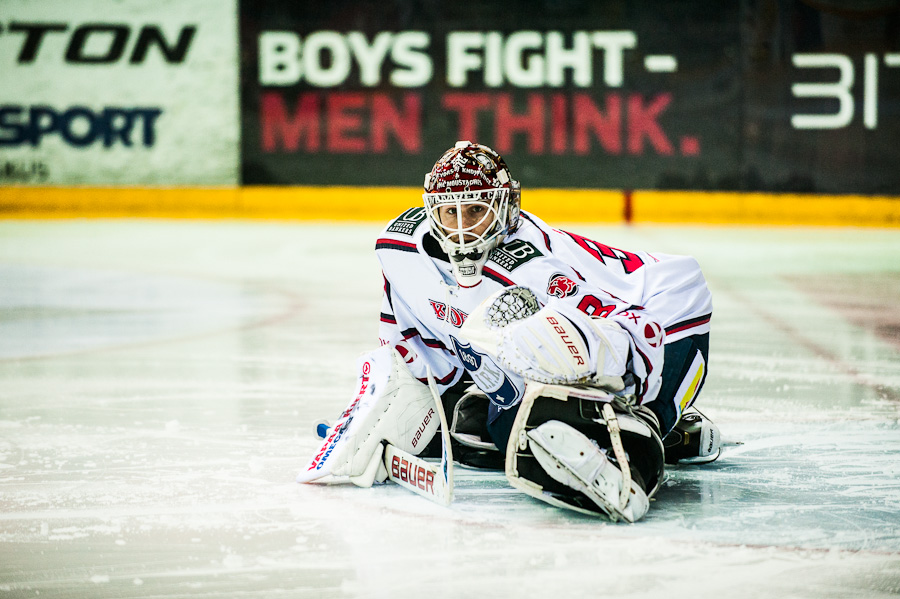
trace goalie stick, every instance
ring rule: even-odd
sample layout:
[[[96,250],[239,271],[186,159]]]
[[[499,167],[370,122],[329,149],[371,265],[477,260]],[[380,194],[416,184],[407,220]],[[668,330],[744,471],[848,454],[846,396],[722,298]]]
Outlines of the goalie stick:
[[[435,400],[437,413],[440,421],[442,449],[440,462],[427,461],[385,441],[382,462],[389,480],[432,501],[448,507],[453,500],[453,458],[450,440],[449,429],[438,390],[430,369],[427,369],[428,386]],[[331,428],[327,422],[318,422],[316,426],[316,433],[319,438],[325,439],[331,434]]]

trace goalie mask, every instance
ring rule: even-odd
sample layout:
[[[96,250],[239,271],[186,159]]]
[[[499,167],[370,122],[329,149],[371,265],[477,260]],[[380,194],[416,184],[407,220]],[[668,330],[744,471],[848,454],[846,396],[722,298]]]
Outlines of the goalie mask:
[[[512,179],[505,163],[498,154],[486,146],[466,141],[459,141],[438,160],[431,171],[425,177],[423,196],[431,232],[449,257],[457,283],[463,287],[471,287],[480,283],[482,270],[492,250],[517,228],[520,210],[520,184]]]

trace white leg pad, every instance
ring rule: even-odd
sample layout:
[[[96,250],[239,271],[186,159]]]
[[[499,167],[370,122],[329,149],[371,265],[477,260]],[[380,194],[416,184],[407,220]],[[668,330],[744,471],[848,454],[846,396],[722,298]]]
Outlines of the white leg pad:
[[[649,508],[649,501],[644,491],[632,483],[626,504],[621,506],[620,499],[625,481],[621,472],[589,438],[574,428],[560,421],[551,420],[527,432],[530,448],[541,467],[557,482],[585,494],[613,520],[623,519],[629,522],[635,522],[645,515]]]

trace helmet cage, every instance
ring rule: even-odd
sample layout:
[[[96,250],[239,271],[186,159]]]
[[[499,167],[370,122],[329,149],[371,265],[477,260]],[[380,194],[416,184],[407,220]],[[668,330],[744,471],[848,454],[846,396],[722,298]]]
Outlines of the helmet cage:
[[[475,191],[424,193],[423,196],[431,232],[452,261],[459,262],[466,259],[482,263],[487,256],[502,240],[504,236],[510,233],[510,188],[503,187]],[[464,224],[464,216],[466,209],[473,205],[484,208],[483,216],[476,222],[468,225]],[[455,226],[441,220],[440,209],[448,206],[455,208]],[[475,231],[482,227],[486,221],[488,225],[480,233]]]

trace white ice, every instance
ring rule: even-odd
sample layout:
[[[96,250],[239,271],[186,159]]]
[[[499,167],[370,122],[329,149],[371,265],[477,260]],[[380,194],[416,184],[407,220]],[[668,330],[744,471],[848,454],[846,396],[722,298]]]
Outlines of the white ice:
[[[568,227],[612,246],[696,255],[708,276],[715,302],[709,380],[698,405],[719,425],[728,443],[720,460],[708,466],[672,468],[645,521],[619,526],[561,511],[510,490],[501,475],[458,468],[456,500],[445,509],[390,484],[367,490],[344,485],[296,485],[292,479],[317,445],[311,422],[336,416],[352,395],[355,355],[375,345],[382,279],[372,252],[379,226],[137,220],[0,221],[0,597],[290,597],[294,598],[501,597],[551,599],[555,597],[894,597],[900,587],[900,230],[691,227]]]

